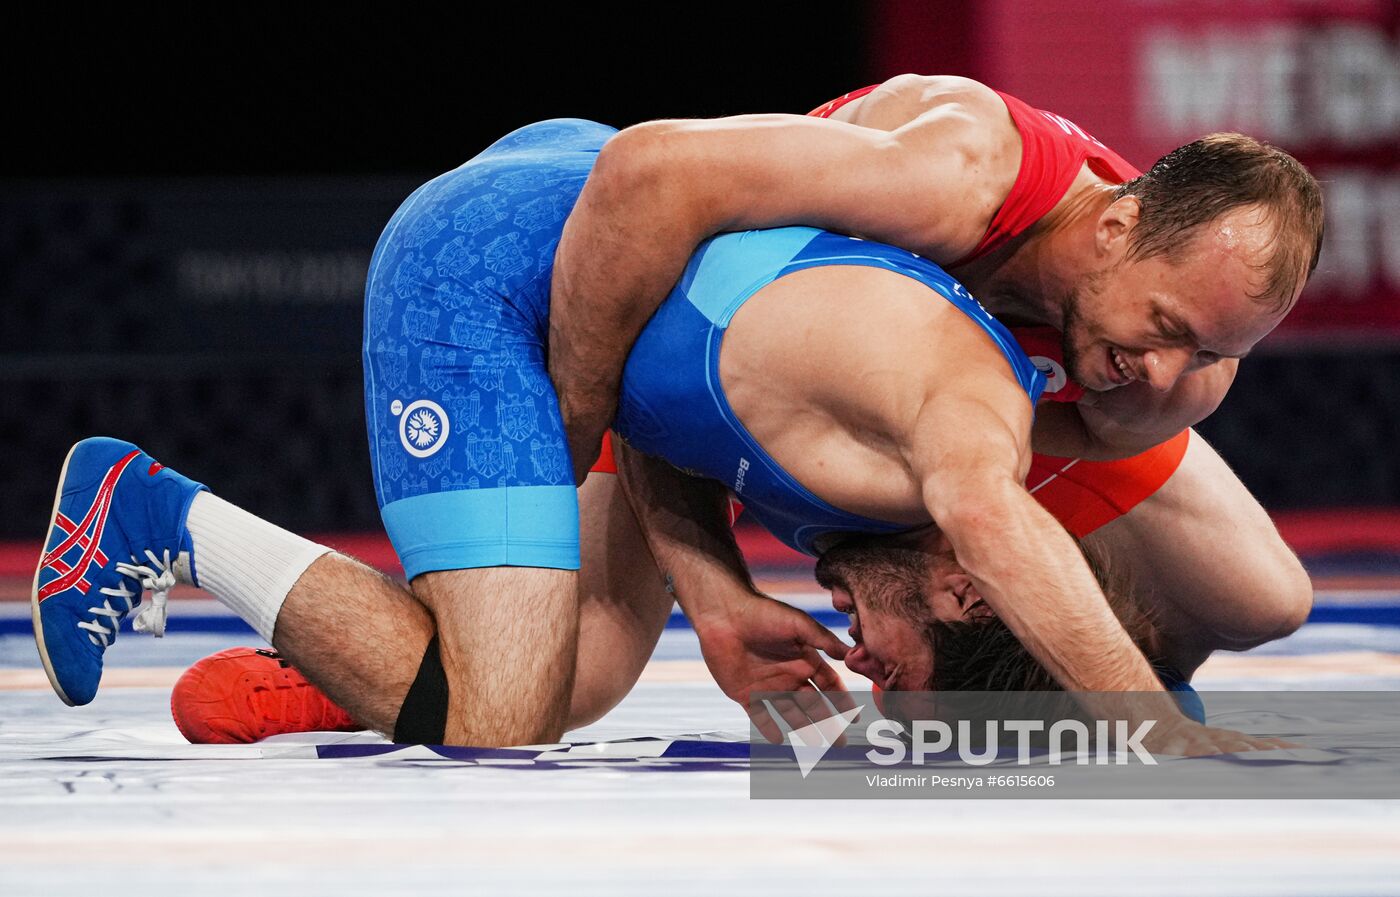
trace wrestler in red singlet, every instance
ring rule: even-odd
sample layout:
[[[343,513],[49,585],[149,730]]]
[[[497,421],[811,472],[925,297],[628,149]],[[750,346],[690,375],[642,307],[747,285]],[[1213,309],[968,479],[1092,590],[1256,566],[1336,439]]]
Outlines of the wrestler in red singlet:
[[[1124,183],[1142,173],[1082,129],[1062,116],[1036,109],[1014,97],[998,92],[1022,138],[1022,158],[1018,174],[1011,190],[974,251],[947,267],[953,269],[990,253],[1034,225],[1062,199],[1086,163],[1094,174],[1111,183]],[[1190,438],[1187,430],[1159,445],[1131,458],[1109,462],[1093,462],[1035,454],[1027,480],[1027,488],[1073,535],[1082,536],[1126,513],[1160,488],[1178,468]],[[1011,328],[1023,348],[1048,374],[1049,382],[1042,401],[1077,402],[1085,390],[1065,377],[1059,332],[1051,328]],[[825,118],[849,102],[875,90],[876,84],[829,102],[808,114]]]
[[[974,251],[948,267],[954,268],[990,253],[1029,228],[1052,209],[1067,192],[1083,165],[1110,183],[1123,183],[1141,174],[1133,166],[1067,119],[1032,107],[999,91],[1022,138],[1022,161],[1014,185]],[[1026,488],[1075,536],[1081,537],[1124,514],[1164,485],[1181,463],[1189,440],[1189,431],[1185,431],[1142,454],[1118,461],[1096,462],[1034,454]],[[1083,388],[1066,377],[1059,331],[1048,327],[1010,328],[1024,349],[1047,374],[1048,384],[1041,401],[1075,402],[1084,394]],[[877,89],[877,84],[840,96],[808,114],[825,119],[846,104]],[[616,473],[610,442],[605,440],[602,454],[592,470]]]

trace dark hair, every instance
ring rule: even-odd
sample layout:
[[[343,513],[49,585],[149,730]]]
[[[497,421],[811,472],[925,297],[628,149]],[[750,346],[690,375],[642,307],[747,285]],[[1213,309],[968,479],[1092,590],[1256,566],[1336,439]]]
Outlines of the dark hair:
[[[1281,149],[1238,133],[1214,133],[1181,147],[1160,158],[1148,172],[1118,187],[1114,199],[1135,196],[1141,205],[1140,218],[1130,234],[1129,258],[1174,257],[1187,242],[1191,231],[1235,209],[1257,205],[1273,229],[1270,257],[1261,268],[1269,275],[1263,290],[1252,298],[1284,307],[1296,292],[1305,262],[1308,275],[1316,268],[1322,245],[1324,211],[1320,185],[1301,163]]]
[[[929,690],[943,692],[1055,691],[1061,688],[1052,675],[1040,664],[1002,621],[994,616],[977,620],[931,623],[925,633],[933,649],[934,671]],[[1153,616],[1134,598],[1131,580],[1124,574],[1109,567],[1106,557],[1084,546],[1080,546],[1102,588],[1112,610],[1134,642],[1151,659],[1157,650],[1157,627]]]

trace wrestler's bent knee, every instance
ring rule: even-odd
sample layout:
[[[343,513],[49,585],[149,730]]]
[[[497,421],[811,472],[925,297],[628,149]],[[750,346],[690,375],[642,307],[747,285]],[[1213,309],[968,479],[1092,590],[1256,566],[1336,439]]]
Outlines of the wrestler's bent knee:
[[[397,744],[443,744],[445,737],[449,700],[449,686],[441,660],[438,637],[434,635],[428,644],[417,674],[406,696],[395,723],[393,739]]]
[[[1293,633],[1305,623],[1312,610],[1314,602],[1314,591],[1311,579],[1302,564],[1290,551],[1285,548],[1286,558],[1281,558],[1272,576],[1263,585],[1268,591],[1262,606],[1264,610],[1258,622],[1263,635],[1262,642],[1280,638]]]

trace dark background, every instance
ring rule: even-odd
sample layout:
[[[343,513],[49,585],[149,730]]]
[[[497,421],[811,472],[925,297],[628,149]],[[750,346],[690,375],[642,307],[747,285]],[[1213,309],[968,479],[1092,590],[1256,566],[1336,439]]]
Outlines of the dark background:
[[[369,251],[392,210],[418,183],[461,162],[512,128],[550,116],[587,117],[621,127],[647,118],[806,110],[892,73],[890,18],[880,3],[622,7],[599,6],[569,16],[534,6],[446,14],[411,8],[372,14],[224,19],[145,14],[104,21],[22,17],[6,39],[7,130],[0,204],[0,537],[38,538],[62,454],[75,439],[100,433],[128,438],[237,503],[284,526],[305,531],[376,529],[360,399],[359,340],[361,292]],[[1251,356],[1224,407],[1202,429],[1270,508],[1400,505],[1400,464],[1393,449],[1400,409],[1400,355],[1388,346],[1311,351],[1295,347]],[[976,4],[930,3],[944,43],[937,72],[978,74],[959,37]]]

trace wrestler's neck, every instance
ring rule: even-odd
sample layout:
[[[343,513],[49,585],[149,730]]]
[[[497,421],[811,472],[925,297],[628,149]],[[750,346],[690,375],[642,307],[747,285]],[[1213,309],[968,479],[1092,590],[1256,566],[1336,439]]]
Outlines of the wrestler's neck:
[[[1058,204],[1028,230],[995,251],[953,272],[985,307],[1009,326],[1041,326],[1062,327],[1066,300],[1085,276],[1101,267],[1097,258],[1095,235],[1099,217],[1112,201],[1115,188],[1085,168]]]

